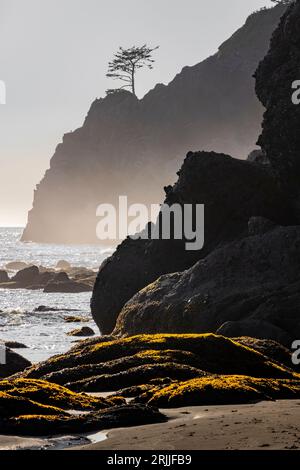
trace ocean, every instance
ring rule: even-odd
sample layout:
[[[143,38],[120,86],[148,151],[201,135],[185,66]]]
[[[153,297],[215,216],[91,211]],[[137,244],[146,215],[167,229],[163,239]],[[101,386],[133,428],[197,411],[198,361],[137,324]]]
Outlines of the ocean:
[[[84,325],[89,326],[99,335],[98,330],[90,315],[90,301],[91,293],[68,294],[54,293],[46,293],[39,291],[0,289],[0,339],[17,341],[25,344],[28,348],[16,350],[32,362],[44,360],[53,355],[62,353],[68,350],[77,338],[66,336],[67,332]],[[20,239],[22,232],[22,228],[0,228],[0,269],[4,268],[7,263],[14,261],[22,261],[40,266],[55,267],[58,261],[66,260],[73,266],[83,266],[96,270],[104,259],[111,254],[112,250],[96,245],[64,245],[29,243],[21,243]],[[81,316],[88,318],[88,323],[66,323],[63,317],[72,315]],[[58,308],[58,311],[41,313],[33,311],[41,305]]]

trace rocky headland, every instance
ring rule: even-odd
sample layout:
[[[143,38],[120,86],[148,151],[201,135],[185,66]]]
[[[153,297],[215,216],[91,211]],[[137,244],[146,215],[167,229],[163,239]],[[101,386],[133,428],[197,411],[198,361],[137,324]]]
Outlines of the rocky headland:
[[[286,12],[272,38],[270,50],[256,72],[256,90],[266,108],[260,140],[261,152],[252,154],[248,161],[240,161],[224,154],[190,151],[179,173],[178,183],[166,189],[166,203],[200,203],[206,205],[205,246],[200,252],[186,252],[183,240],[125,240],[111,257],[101,265],[93,293],[92,312],[100,330],[108,335],[81,340],[69,351],[34,365],[21,365],[4,380],[0,381],[0,434],[37,435],[71,433],[163,422],[167,419],[166,409],[187,406],[206,406],[255,403],[265,401],[300,399],[300,368],[292,362],[291,341],[299,338],[299,293],[300,237],[297,182],[299,178],[297,153],[299,149],[297,138],[292,139],[299,121],[299,111],[292,109],[290,88],[280,86],[286,80],[297,79],[299,40],[300,0],[296,1]],[[29,272],[22,270],[12,282],[22,282]],[[38,278],[43,275],[37,267],[25,268]],[[106,397],[90,395],[96,392],[100,394],[106,392]],[[285,109],[281,114],[277,101]]]
[[[270,37],[286,7],[278,4],[274,8],[266,9],[253,13],[242,27],[220,46],[216,54],[193,66],[185,67],[167,86],[159,84],[140,100],[129,92],[123,91],[94,101],[82,127],[64,136],[51,160],[50,167],[35,191],[33,205],[23,237],[25,241],[60,243],[100,243],[96,236],[96,207],[102,203],[111,203],[117,206],[119,195],[127,195],[129,204],[135,202],[149,204],[159,203],[163,196],[162,187],[173,182],[184,155],[188,150],[206,149],[230,154],[243,159],[252,150],[259,131],[263,110],[255,95],[253,74],[268,49]]]

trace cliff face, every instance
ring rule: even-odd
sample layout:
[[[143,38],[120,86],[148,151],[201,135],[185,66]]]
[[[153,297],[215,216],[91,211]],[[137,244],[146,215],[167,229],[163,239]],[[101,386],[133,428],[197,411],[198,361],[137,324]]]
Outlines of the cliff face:
[[[137,333],[178,332],[216,332],[230,336],[249,336],[275,339],[289,346],[300,335],[299,312],[300,229],[299,224],[300,143],[299,138],[300,113],[291,100],[291,84],[297,77],[300,49],[299,35],[300,13],[300,0],[296,1],[288,10],[274,33],[270,49],[256,72],[256,87],[258,95],[266,107],[260,143],[264,152],[253,152],[249,161],[239,161],[226,155],[206,152],[189,153],[179,173],[178,183],[167,190],[166,204],[203,203],[205,207],[205,244],[203,249],[192,253],[185,250],[183,243],[175,240],[124,241],[100,269],[94,289],[92,301],[92,313],[101,331],[109,332],[116,320],[114,334],[133,335]]]
[[[182,165],[177,183],[167,191],[166,204],[205,204],[205,242],[203,250],[187,251],[184,240],[124,240],[113,255],[101,265],[94,289],[91,306],[94,319],[103,335],[112,332],[121,309],[132,296],[164,274],[185,270],[223,244],[248,235],[248,220],[254,216],[270,219],[279,224],[288,223],[291,219],[290,209],[285,196],[280,190],[269,167],[246,161],[240,161],[224,154],[201,152],[194,153],[190,152]],[[150,294],[152,304],[145,304],[149,315],[140,314],[145,321],[145,331],[149,332],[151,328],[160,328],[153,313],[156,309],[155,300]],[[175,331],[172,322],[172,308],[169,317],[161,316],[161,322],[166,331]],[[140,312],[138,303],[137,308],[130,317],[134,323]],[[154,296],[160,301],[160,290],[158,295],[153,288]],[[124,333],[128,325],[118,331]],[[241,271],[248,268],[242,266]],[[178,321],[176,327],[181,328]],[[172,304],[173,297],[169,297]]]
[[[300,60],[300,3],[297,2],[290,7],[282,18],[279,25],[272,38],[270,50],[259,66],[255,75],[256,79],[256,92],[261,102],[267,108],[264,116],[262,133],[259,139],[259,143],[275,170],[283,188],[289,192],[295,211],[298,215],[298,222],[300,218],[300,161],[299,157],[300,141],[299,125],[300,119],[300,106],[293,103],[292,96],[294,91],[292,87],[293,82],[300,80],[299,64]]]
[[[217,54],[192,67],[185,67],[168,86],[158,85],[140,101],[125,91],[94,101],[82,128],[64,136],[63,142],[59,144],[51,161],[50,168],[37,188],[34,195],[33,209],[29,212],[28,223],[23,235],[23,240],[65,243],[96,242],[96,206],[102,202],[117,203],[119,195],[128,195],[129,202],[157,203],[162,200],[162,187],[175,179],[175,172],[180,166],[182,155],[190,149],[205,149],[225,152],[243,158],[253,149],[259,130],[263,110],[255,96],[253,74],[259,62],[267,51],[271,35],[285,9],[284,5],[261,11],[250,16],[245,25],[221,46]]]

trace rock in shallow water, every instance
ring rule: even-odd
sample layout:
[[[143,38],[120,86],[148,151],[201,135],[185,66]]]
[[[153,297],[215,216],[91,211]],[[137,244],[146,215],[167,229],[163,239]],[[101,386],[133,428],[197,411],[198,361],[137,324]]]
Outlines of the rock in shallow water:
[[[78,329],[72,330],[73,331],[67,333],[68,336],[81,337],[83,337],[94,336],[95,334],[91,327],[83,327]]]

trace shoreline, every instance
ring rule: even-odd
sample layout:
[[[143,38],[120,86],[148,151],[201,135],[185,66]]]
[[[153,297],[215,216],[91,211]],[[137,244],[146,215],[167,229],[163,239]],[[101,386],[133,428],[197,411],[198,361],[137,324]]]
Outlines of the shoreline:
[[[97,443],[73,447],[68,450],[206,450],[300,450],[300,435],[299,431],[300,413],[300,400],[292,400],[264,401],[253,404],[185,407],[161,411],[171,418],[165,423],[127,428],[120,428],[112,430],[103,430],[102,433],[107,433],[107,439]]]

